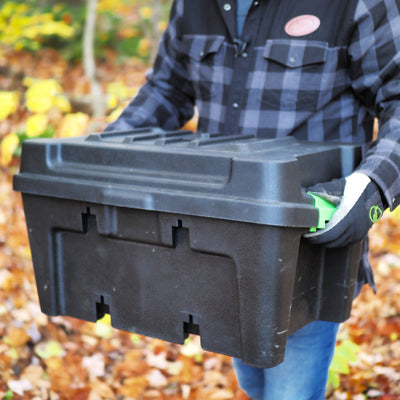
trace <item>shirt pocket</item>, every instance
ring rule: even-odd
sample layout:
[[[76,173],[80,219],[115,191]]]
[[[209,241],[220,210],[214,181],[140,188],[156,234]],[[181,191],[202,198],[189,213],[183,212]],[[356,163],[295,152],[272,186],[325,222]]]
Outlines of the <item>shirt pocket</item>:
[[[321,90],[321,81],[323,77],[328,51],[328,43],[319,41],[280,39],[267,40],[262,51],[262,56],[263,62],[261,75],[265,78],[262,96],[262,104],[270,109],[300,111],[312,111],[317,109]]]
[[[225,37],[217,35],[186,35],[182,37],[181,48],[181,52],[185,60],[189,77],[193,85],[196,95],[196,100],[207,101],[222,91],[224,83],[223,65],[224,57],[223,43],[225,42]]]

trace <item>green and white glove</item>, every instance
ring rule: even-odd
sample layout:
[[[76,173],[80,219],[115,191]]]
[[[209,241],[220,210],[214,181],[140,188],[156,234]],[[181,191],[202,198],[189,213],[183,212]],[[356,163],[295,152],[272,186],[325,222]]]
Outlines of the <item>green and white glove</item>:
[[[349,244],[359,241],[365,237],[372,225],[378,221],[383,213],[384,207],[379,188],[368,176],[362,173],[355,172],[347,177],[333,180],[329,182],[316,184],[308,189],[308,191],[323,198],[336,206],[337,210],[333,215],[332,219],[327,223],[325,228],[309,234],[305,235],[313,244],[323,245],[326,247],[343,247]]]

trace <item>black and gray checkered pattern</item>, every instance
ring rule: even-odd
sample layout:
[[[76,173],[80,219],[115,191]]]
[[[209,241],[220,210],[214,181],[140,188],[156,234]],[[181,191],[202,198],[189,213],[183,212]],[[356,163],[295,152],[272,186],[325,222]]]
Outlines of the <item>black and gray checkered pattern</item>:
[[[147,73],[147,82],[118,120],[108,126],[106,130],[122,130],[133,127],[148,126],[159,126],[166,129],[177,129],[191,118],[195,105],[199,112],[198,131],[234,134],[253,134],[259,137],[275,138],[290,135],[313,141],[337,141],[369,145],[372,139],[373,118],[378,116],[380,123],[379,140],[373,144],[359,170],[370,176],[381,188],[390,207],[394,208],[400,202],[400,0],[348,0],[346,14],[341,20],[335,15],[317,15],[322,21],[318,32],[301,37],[292,37],[285,33],[283,27],[293,15],[293,8],[304,6],[305,15],[315,1],[295,2],[288,0],[274,2],[262,0],[258,7],[252,6],[242,34],[248,44],[245,50],[239,51],[227,29],[203,26],[197,32],[187,31],[185,23],[191,7],[204,7],[198,19],[210,8],[210,18],[228,3],[217,0],[203,0],[200,6],[193,0],[175,0],[169,25],[163,37],[153,69]],[[345,39],[337,40],[325,30],[339,24],[335,29],[349,32]],[[277,28],[260,38],[260,32],[267,32],[265,23]],[[335,19],[334,25],[325,23],[329,17]],[[325,0],[327,10],[335,2]],[[227,17],[223,17],[220,24],[229,23]]]

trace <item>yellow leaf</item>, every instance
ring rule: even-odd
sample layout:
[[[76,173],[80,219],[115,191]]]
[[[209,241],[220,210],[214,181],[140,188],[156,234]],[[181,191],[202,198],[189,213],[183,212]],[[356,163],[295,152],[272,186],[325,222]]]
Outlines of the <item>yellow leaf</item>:
[[[27,76],[23,78],[22,84],[27,87],[29,87],[33,84],[35,80],[33,78],[29,77],[28,78]]]
[[[61,111],[61,112],[66,113],[70,113],[71,111],[71,105],[68,99],[64,96],[56,95],[53,99],[53,105]]]
[[[17,5],[12,2],[6,2],[3,7],[0,13],[0,14],[3,18],[8,19],[15,11],[15,9]]]
[[[106,313],[102,318],[97,321],[98,322],[100,322],[106,325],[112,326],[111,325],[111,318],[110,314]]]
[[[29,138],[30,137],[36,137],[42,134],[45,130],[47,126],[48,122],[48,118],[46,115],[42,114],[31,115],[27,120],[26,125],[26,132]]]
[[[19,41],[14,44],[14,48],[16,51],[20,51],[23,50],[24,46],[24,43],[20,41]]]
[[[0,148],[1,152],[0,163],[3,167],[9,165],[12,159],[13,155],[19,144],[19,139],[17,135],[13,133],[4,137],[4,139],[2,140]]]
[[[19,104],[19,96],[17,92],[8,92],[2,91],[4,92],[0,92],[0,121],[1,121],[7,118],[10,114],[14,113],[17,109]]]
[[[42,92],[48,95],[52,96],[63,92],[63,90],[60,84],[54,79],[38,79],[40,80],[35,80],[28,91],[27,95],[29,96],[29,92],[33,95]]]
[[[39,343],[35,348],[35,352],[40,358],[44,359],[48,359],[54,357],[59,357],[63,356],[64,352],[61,346],[58,342],[54,341],[50,341],[46,343]]]
[[[112,109],[118,106],[118,100],[116,96],[115,95],[111,95],[109,98],[108,103],[108,108],[111,109]]]
[[[117,82],[110,83],[107,87],[107,93],[113,96],[118,99],[125,99],[129,97],[128,90],[127,86],[122,82],[121,81],[117,81]]]
[[[74,29],[66,24],[65,22],[57,21],[49,21],[39,26],[41,27],[40,28],[40,34],[43,35],[57,35],[61,37],[68,38],[72,37],[74,33]]]
[[[79,136],[85,134],[89,121],[89,116],[86,114],[78,112],[80,113],[69,114],[65,116],[61,124],[59,131],[58,136],[62,138]]]
[[[96,336],[105,339],[109,339],[112,337],[113,333],[113,329],[112,327],[101,322],[97,322],[95,325],[95,327],[94,332]]]
[[[38,113],[45,113],[50,110],[53,104],[53,100],[56,95],[62,93],[62,88],[56,80],[52,79],[41,79],[39,80],[34,80],[29,87],[26,93],[26,104],[28,109],[33,112]]]
[[[53,101],[52,97],[40,94],[36,95],[38,96],[29,96],[26,101],[26,105],[28,109],[32,112],[39,113],[45,113],[49,111],[52,106]]]
[[[163,32],[167,27],[167,23],[166,21],[162,21],[158,23],[158,27],[157,27],[160,32]]]
[[[16,360],[20,359],[20,356],[17,349],[14,347],[10,349],[5,353],[5,355],[14,360]]]
[[[142,56],[146,56],[149,54],[151,46],[151,44],[150,40],[146,38],[142,38],[139,43],[138,46],[138,54]]]
[[[39,26],[31,26],[24,29],[24,31],[23,36],[27,38],[32,40],[36,38],[40,35],[40,30]]]
[[[389,212],[388,215],[391,219],[392,218],[396,220],[400,220],[400,207],[396,207],[393,211]]]
[[[121,114],[124,108],[121,106],[117,108],[107,117],[107,121],[111,123],[112,122],[116,120]]]
[[[142,18],[145,19],[150,19],[153,13],[153,12],[152,8],[148,6],[144,6],[139,9],[139,13]]]
[[[101,319],[97,321],[94,327],[94,332],[98,337],[102,338],[107,339],[111,338],[113,333],[113,329],[111,325],[111,315],[106,313]]]

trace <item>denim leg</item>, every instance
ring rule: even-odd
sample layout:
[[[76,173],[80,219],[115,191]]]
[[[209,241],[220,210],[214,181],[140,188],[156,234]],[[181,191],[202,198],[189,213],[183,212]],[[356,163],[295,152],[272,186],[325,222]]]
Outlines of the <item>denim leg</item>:
[[[287,340],[284,362],[273,368],[261,369],[246,366],[238,360],[234,360],[234,365],[241,388],[254,400],[324,400],[328,369],[334,353],[339,324],[330,322],[314,321],[293,334]],[[262,370],[263,379],[259,376]]]
[[[263,400],[264,388],[264,370],[246,365],[240,359],[234,358],[233,360],[233,364],[240,387],[241,387],[252,400]]]

